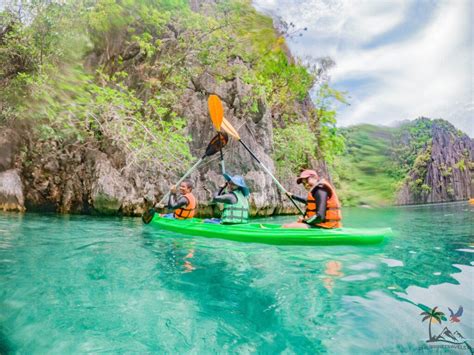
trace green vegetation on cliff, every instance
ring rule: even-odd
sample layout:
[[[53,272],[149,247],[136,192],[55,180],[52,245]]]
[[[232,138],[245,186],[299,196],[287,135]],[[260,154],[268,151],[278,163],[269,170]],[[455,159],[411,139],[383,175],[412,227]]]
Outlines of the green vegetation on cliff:
[[[186,90],[201,90],[193,86],[195,79],[206,73],[223,82],[237,78],[252,88],[251,93],[240,102],[244,115],[260,111],[262,105],[269,107],[274,118],[277,157],[291,149],[286,140],[295,127],[308,133],[300,137],[301,145],[284,166],[292,170],[320,156],[318,146],[324,146],[324,156],[330,159],[341,147],[341,138],[336,135],[334,113],[322,105],[309,113],[310,122],[303,122],[295,114],[295,104],[305,100],[317,77],[317,72],[288,56],[284,38],[275,31],[271,19],[257,13],[247,0],[222,1],[212,5],[203,1],[198,11],[192,11],[187,0],[86,0],[72,1],[22,1],[8,7],[1,13],[0,44],[0,124],[7,125],[16,120],[28,124],[37,141],[58,141],[62,146],[77,145],[100,147],[112,146],[126,154],[126,163],[152,172],[156,169],[174,171],[182,169],[191,158],[186,131],[188,117],[183,116],[181,99]],[[338,93],[327,88],[322,97],[337,97]]]
[[[330,164],[337,164],[336,157],[344,152],[345,145],[345,141],[344,137],[336,126],[336,112],[332,104],[337,101],[346,103],[342,93],[332,89],[327,85],[322,85],[318,90],[315,104],[317,105],[310,111],[306,121],[301,122],[295,118],[292,119],[287,117],[282,124],[274,129],[275,162],[280,176],[288,177],[303,169],[314,168],[313,164],[315,159],[321,158]]]

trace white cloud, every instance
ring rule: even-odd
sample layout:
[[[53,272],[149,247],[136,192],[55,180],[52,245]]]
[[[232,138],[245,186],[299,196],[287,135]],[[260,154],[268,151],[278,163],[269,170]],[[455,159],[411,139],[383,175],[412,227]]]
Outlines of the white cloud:
[[[255,4],[266,3],[267,9],[273,9],[286,20],[310,28],[301,41],[289,43],[296,54],[317,56],[331,55],[336,61],[337,65],[332,73],[333,84],[343,91],[348,91],[352,98],[351,105],[342,111],[338,121],[343,125],[364,122],[387,124],[397,121],[423,116],[447,119],[474,137],[473,98],[473,51],[471,18],[473,3],[469,0],[438,1],[434,3],[432,16],[417,25],[422,29],[406,34],[398,40],[389,37],[377,46],[367,48],[367,44],[387,33],[406,30],[403,26],[404,21],[415,21],[410,5],[424,6],[429,3],[410,1],[358,1],[342,0],[332,1],[316,0],[306,1],[298,6],[288,0],[257,0]],[[356,79],[361,86],[354,86],[348,79]],[[285,11],[277,10],[278,6],[284,7]]]
[[[452,121],[472,136],[473,134],[472,125],[460,126],[467,121],[461,119],[458,107],[472,101],[472,49],[468,44],[468,10],[467,2],[448,2],[440,6],[435,17],[422,32],[406,41],[370,50],[355,49],[342,54],[337,67],[333,74],[335,82],[349,78],[356,73],[359,77],[364,76],[376,78],[381,84],[364,100],[356,103],[342,115],[341,120],[343,124],[366,122],[371,114],[375,122],[382,123],[424,115],[432,118],[443,117]],[[456,110],[458,118],[451,115]]]
[[[348,0],[308,0],[304,1],[284,0],[254,0],[254,5],[259,10],[274,15],[281,16],[285,21],[294,23],[299,28],[307,27],[309,32],[304,43],[292,43],[297,52],[303,51],[308,42],[308,36],[320,39],[331,39],[332,43],[324,48],[320,47],[316,50],[324,55],[332,54],[337,47],[338,42],[343,42],[352,45],[361,45],[370,40],[375,36],[390,30],[402,22],[407,2],[402,2],[395,0],[374,1],[366,0],[362,1]]]

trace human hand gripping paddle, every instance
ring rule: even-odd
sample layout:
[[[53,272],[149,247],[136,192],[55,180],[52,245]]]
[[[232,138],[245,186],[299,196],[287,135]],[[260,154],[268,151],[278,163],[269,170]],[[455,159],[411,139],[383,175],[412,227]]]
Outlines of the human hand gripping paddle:
[[[241,139],[239,134],[229,122],[223,116],[223,110],[221,101],[218,96],[212,94],[209,98],[209,107],[212,121],[215,127],[218,132],[224,131],[239,141],[242,145],[250,154],[261,166],[270,176],[279,188],[290,200],[302,215],[304,215],[304,213],[294,200],[291,195],[280,183],[274,176],[271,172],[256,156],[250,149]],[[215,111],[214,116],[211,110],[211,99]]]
[[[228,144],[228,137],[225,132],[221,132],[213,137],[207,147],[204,155],[188,170],[174,186],[178,186],[183,181],[197,168],[206,157],[209,157],[215,154]],[[143,213],[142,217],[142,221],[146,224],[150,223],[153,217],[156,212],[154,206]],[[170,192],[167,192],[157,205],[163,203],[169,196]]]

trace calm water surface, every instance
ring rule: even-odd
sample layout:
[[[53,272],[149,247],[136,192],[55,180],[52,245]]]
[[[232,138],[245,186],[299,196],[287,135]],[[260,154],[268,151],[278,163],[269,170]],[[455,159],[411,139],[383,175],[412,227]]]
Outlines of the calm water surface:
[[[437,335],[448,329],[459,340],[461,335],[474,348],[474,271],[474,238],[473,225],[474,207],[464,203],[442,205],[383,209],[344,209],[345,227],[393,227],[396,236],[383,245],[364,247],[342,246],[304,247],[245,244],[223,240],[187,237],[142,225],[141,219],[74,216],[0,214],[0,353],[55,353],[59,354],[93,352],[224,353],[228,352],[368,354],[433,352],[470,353],[466,346],[443,348],[432,345],[452,345],[448,343],[427,343],[429,321],[422,322],[423,305],[447,314],[440,324],[432,322],[432,334]],[[450,322],[448,306],[455,314],[461,305],[464,311],[458,322]],[[290,221],[292,217],[280,217],[271,221]]]

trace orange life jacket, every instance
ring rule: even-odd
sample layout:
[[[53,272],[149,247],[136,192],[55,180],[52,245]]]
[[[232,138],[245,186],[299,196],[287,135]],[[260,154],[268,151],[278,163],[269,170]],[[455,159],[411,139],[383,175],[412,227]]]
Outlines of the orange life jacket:
[[[188,193],[184,195],[183,196],[188,200],[188,204],[183,207],[179,208],[174,211],[174,217],[178,219],[186,219],[193,218],[195,213],[195,211],[197,204],[196,199],[192,193]]]
[[[340,211],[341,206],[338,198],[334,188],[325,179],[319,181],[317,185],[323,185],[329,192],[329,196],[327,200],[326,212],[325,217],[323,222],[317,224],[315,225],[324,228],[341,228],[342,226],[341,222],[342,218],[341,209]],[[316,201],[312,194],[312,191],[309,191],[307,198],[307,205],[305,213],[305,218],[311,217],[315,215],[317,211]]]

